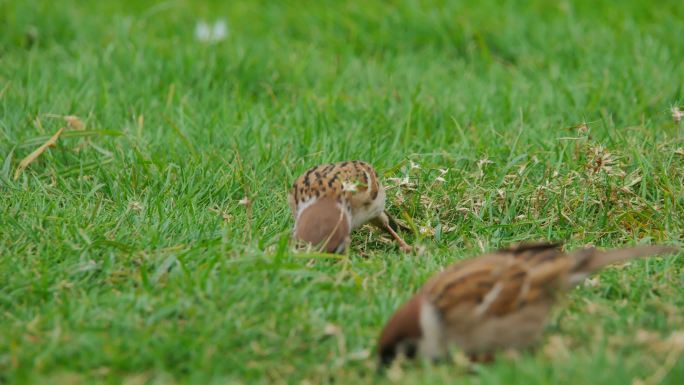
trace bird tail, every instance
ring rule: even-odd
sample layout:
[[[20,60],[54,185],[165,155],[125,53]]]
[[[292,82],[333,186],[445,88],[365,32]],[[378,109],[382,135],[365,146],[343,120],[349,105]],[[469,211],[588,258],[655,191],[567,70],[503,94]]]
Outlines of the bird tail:
[[[679,248],[671,246],[647,245],[634,247],[613,249],[602,251],[595,248],[586,248],[577,250],[570,253],[575,262],[570,280],[573,285],[577,284],[594,272],[602,268],[611,264],[622,262],[637,258],[665,254],[671,254],[679,252]]]

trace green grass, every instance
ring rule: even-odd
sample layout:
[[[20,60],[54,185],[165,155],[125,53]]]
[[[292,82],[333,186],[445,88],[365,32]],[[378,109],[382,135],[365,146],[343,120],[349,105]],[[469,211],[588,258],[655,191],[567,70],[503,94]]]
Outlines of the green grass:
[[[601,273],[597,284],[576,289],[551,319],[542,348],[468,372],[460,365],[407,365],[385,377],[375,376],[373,348],[380,329],[391,312],[438,269],[454,261],[524,239],[560,239],[575,247],[590,243],[604,247],[657,242],[681,245],[684,240],[684,125],[673,121],[669,108],[684,105],[684,9],[678,1],[479,1],[258,2],[42,1],[0,0],[0,383],[117,384],[218,383],[347,384],[354,383],[575,384],[684,384],[681,332],[684,327],[684,263],[681,256],[640,261]],[[292,222],[286,202],[287,186],[311,164],[361,158],[374,164],[386,179],[409,176],[414,188],[392,187],[388,199],[389,211],[416,225],[406,238],[421,249],[420,255],[403,255],[374,231],[356,231],[349,256],[337,258],[293,254],[287,242]],[[230,34],[223,42],[204,44],[193,37],[196,21],[225,18]],[[62,127],[68,128],[56,144],[14,179],[18,163]],[[86,126],[82,131],[66,125],[63,115],[77,115]],[[450,169],[439,183],[440,168]]]

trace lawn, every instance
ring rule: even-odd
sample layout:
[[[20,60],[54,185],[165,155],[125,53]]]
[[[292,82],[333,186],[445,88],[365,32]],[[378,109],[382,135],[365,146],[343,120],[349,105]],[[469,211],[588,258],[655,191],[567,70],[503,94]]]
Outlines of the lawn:
[[[374,345],[385,319],[432,274],[452,262],[522,240],[565,240],[569,249],[589,244],[607,248],[638,243],[684,244],[684,125],[672,116],[684,103],[684,8],[679,1],[410,1],[94,1],[0,0],[0,383],[65,384],[437,384],[684,384],[684,260],[681,255],[643,260],[608,269],[571,293],[553,315],[539,350],[500,356],[494,364],[468,369],[456,353],[453,365],[404,364],[379,377],[375,370]],[[405,255],[378,230],[363,228],[355,233],[347,256],[297,254],[289,246],[291,219],[285,196],[294,178],[313,164],[359,158],[374,164],[388,187],[388,210],[413,228],[402,233],[418,251]],[[225,23],[227,34],[214,42],[196,37],[200,21]],[[56,143],[23,169],[21,161],[62,129]]]

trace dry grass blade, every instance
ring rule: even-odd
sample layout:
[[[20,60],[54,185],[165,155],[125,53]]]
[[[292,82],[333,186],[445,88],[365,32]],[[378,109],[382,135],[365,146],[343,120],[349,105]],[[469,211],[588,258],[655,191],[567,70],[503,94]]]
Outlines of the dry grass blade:
[[[64,130],[63,126],[51,137],[43,144],[22,160],[16,170],[14,176],[14,180],[17,180],[23,171],[49,147],[54,145]]]
[[[78,117],[74,115],[69,115],[63,117],[69,126],[70,127],[76,130],[83,130],[85,129],[85,125],[82,120]]]

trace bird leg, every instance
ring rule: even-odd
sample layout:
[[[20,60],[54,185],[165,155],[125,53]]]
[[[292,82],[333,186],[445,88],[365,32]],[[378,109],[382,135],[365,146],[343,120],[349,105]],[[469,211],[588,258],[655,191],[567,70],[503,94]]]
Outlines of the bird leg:
[[[378,217],[372,220],[373,224],[382,229],[387,231],[399,244],[400,248],[403,252],[410,252],[413,248],[407,244],[395,231],[390,224],[390,217],[384,210]]]

